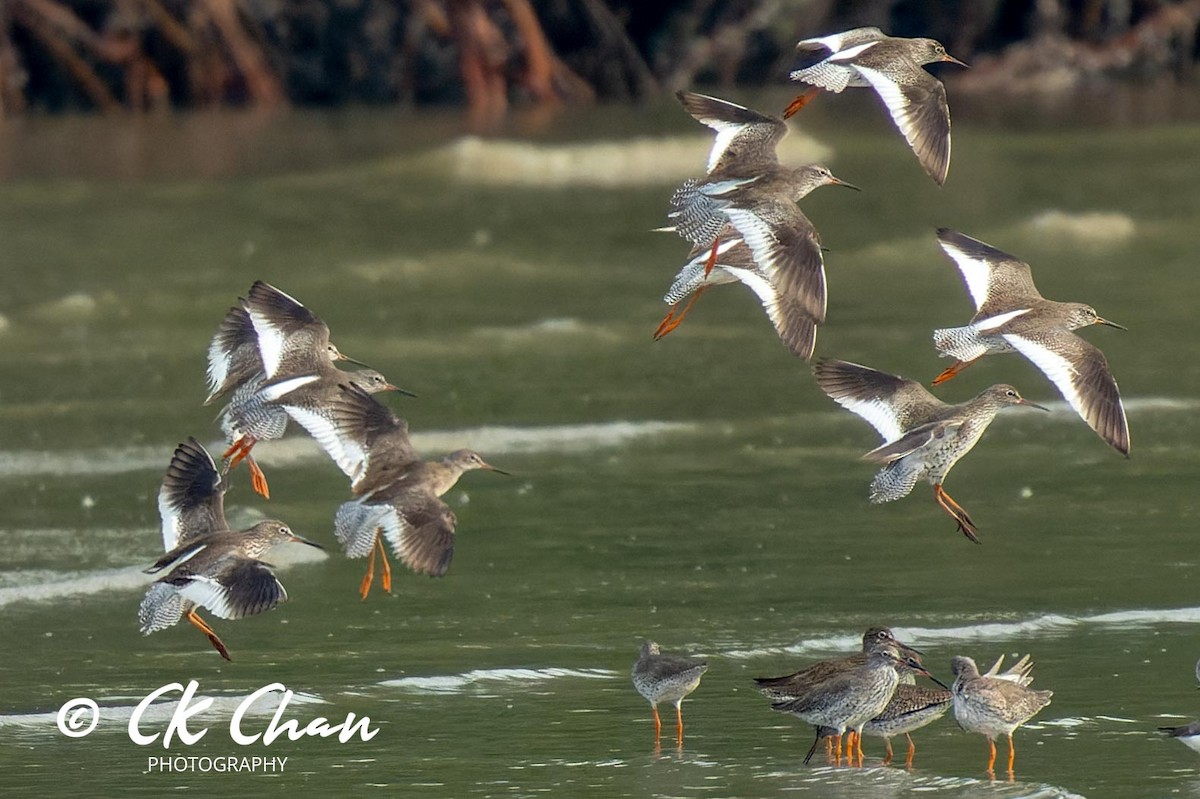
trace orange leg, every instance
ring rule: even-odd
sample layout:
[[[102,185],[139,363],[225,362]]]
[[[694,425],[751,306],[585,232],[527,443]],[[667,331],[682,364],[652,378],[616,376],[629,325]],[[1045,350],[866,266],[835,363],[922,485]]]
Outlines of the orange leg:
[[[1012,777],[1014,772],[1015,752],[1015,747],[1011,733],[1008,735],[1009,751],[1007,771],[1010,778]]]
[[[788,119],[800,110],[815,98],[821,90],[818,88],[814,87],[799,95],[786,107],[783,113],[784,119]]]
[[[861,732],[855,732],[855,739],[856,763],[858,767],[862,767],[864,763],[864,753],[862,747],[862,736]]]
[[[678,326],[679,322],[674,320],[676,306],[671,306],[668,312],[656,329],[653,336],[656,341],[664,336]]]
[[[270,498],[269,489],[265,475],[252,456],[247,454],[245,459],[251,474],[253,490],[268,500]]]
[[[234,468],[243,459],[249,456],[251,450],[256,443],[256,439],[250,436],[240,436],[223,454],[223,458],[228,460],[225,470],[228,471]]]
[[[885,738],[886,748],[886,752],[885,757],[882,762],[883,765],[889,765],[893,759],[893,749],[889,738]]]
[[[932,385],[939,385],[950,380],[977,360],[977,358],[969,361],[957,361],[952,365],[944,370],[932,381]]]
[[[836,760],[835,751],[833,746],[834,742],[834,738],[831,736],[826,736],[826,754],[827,764],[832,764],[836,765]]]
[[[906,760],[906,768],[910,769],[912,768],[915,752],[915,745],[911,737],[908,733],[904,733],[908,742],[908,750]]]
[[[675,703],[677,714],[677,742],[680,747],[682,747],[683,739],[683,725],[681,709],[681,701]]]
[[[383,588],[386,592],[391,593],[391,571],[386,549],[381,537],[377,536],[376,541],[382,561],[382,569],[381,580]]]
[[[193,607],[186,615],[187,620],[195,626],[208,637],[209,641],[222,657],[227,661],[231,661],[231,658],[226,647],[221,640],[212,629],[196,612]]]
[[[657,705],[653,703],[652,708],[655,725],[655,742],[657,746],[660,742],[661,736],[661,720],[657,709]]]
[[[940,482],[934,486],[935,499],[940,507],[956,521],[957,529],[973,542],[981,543],[976,535],[977,528],[964,509],[945,492]]]
[[[371,551],[366,572],[360,583],[360,593],[361,599],[365,601],[369,593],[374,577],[374,567],[376,548],[373,544]]]
[[[841,766],[841,751],[843,738],[843,734],[839,732],[836,736],[833,747],[834,757],[834,766]]]
[[[682,321],[694,303],[698,298],[708,287],[707,285],[702,285],[694,292],[688,302],[676,317],[674,306],[657,328],[654,334],[654,339],[658,340],[664,337],[675,329]]]
[[[996,756],[996,748],[993,740],[990,738],[988,739],[990,750],[989,761],[987,767],[987,772],[990,774],[994,774],[994,764]]]
[[[856,734],[853,730],[846,732],[845,741],[845,758],[847,766],[851,766],[854,765],[854,750]]]
[[[720,241],[720,237],[714,238],[714,239],[709,257],[706,263],[704,275],[706,279],[715,265]]]

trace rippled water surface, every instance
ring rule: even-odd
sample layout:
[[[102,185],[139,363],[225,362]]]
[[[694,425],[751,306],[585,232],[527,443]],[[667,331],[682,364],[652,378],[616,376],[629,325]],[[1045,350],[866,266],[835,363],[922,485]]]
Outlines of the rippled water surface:
[[[749,293],[731,287],[706,294],[680,328],[658,344],[650,336],[665,310],[659,300],[686,253],[678,238],[655,233],[673,184],[703,163],[707,140],[677,109],[599,110],[569,118],[515,146],[458,140],[453,121],[374,112],[254,120],[237,116],[146,121],[49,120],[7,126],[0,213],[0,785],[9,796],[314,793],[431,796],[1200,796],[1197,755],[1154,729],[1200,716],[1192,666],[1200,655],[1196,487],[1200,392],[1195,325],[1200,127],[1192,123],[999,127],[959,114],[947,187],[935,188],[868,99],[824,98],[805,111],[789,159],[817,152],[863,193],[824,189],[804,202],[828,249],[830,304],[817,351],[927,380],[940,371],[929,330],[966,321],[971,309],[957,272],[936,246],[933,229],[949,225],[1028,259],[1046,296],[1086,301],[1130,331],[1084,330],[1106,353],[1127,400],[1134,456],[1125,461],[1088,430],[1033,367],[1013,355],[987,359],[938,391],[959,402],[992,382],[1010,382],[1052,411],[1006,410],[947,483],[981,527],[981,547],[959,536],[922,484],[909,499],[881,507],[866,503],[875,433],[818,392],[806,367],[782,348]],[[447,497],[460,522],[454,564],[440,581],[397,571],[393,595],[356,593],[363,566],[332,548],[332,513],[349,495],[344,476],[302,436],[260,447],[273,498],[262,502],[239,469],[226,503],[235,524],[274,515],[333,549],[281,548],[270,555],[291,599],[272,613],[217,625],[235,660],[224,663],[187,624],[142,638],[135,610],[160,546],[155,494],[174,445],[191,434],[215,446],[214,408],[202,406],[204,349],[224,311],[257,277],[279,285],[326,318],[340,347],[421,396],[387,400],[411,425],[422,454],[472,446],[513,477],[472,472]],[[868,738],[865,770],[802,766],[811,730],[769,709],[750,681],[855,648],[866,626],[889,623],[948,682],[950,657],[1033,653],[1037,687],[1054,689],[1054,702],[1018,734],[1015,783],[986,779],[986,742],[944,718],[916,734],[916,769],[881,768],[881,742]],[[650,712],[627,678],[643,636],[711,663],[700,689],[685,703],[686,745],[654,751]],[[136,706],[158,687],[194,680],[214,704],[188,722],[200,741],[136,745],[126,729]],[[280,709],[278,693],[251,704],[237,729],[256,734],[286,720],[369,718],[375,736],[236,743],[229,728],[244,699],[276,681],[296,693]],[[150,772],[150,756],[288,757],[283,774]],[[94,698],[102,718],[90,737],[70,740],[55,725],[58,708],[74,697]],[[152,707],[140,732],[164,733],[172,706]]]

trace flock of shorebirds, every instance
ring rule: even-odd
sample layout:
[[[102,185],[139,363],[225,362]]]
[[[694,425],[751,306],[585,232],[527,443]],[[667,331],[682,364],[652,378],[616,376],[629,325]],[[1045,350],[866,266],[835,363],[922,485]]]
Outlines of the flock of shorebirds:
[[[784,344],[800,359],[813,358],[817,327],[826,322],[827,297],[823,247],[818,232],[796,203],[825,184],[853,187],[820,165],[780,165],[775,148],[788,130],[786,120],[821,90],[837,92],[856,85],[874,88],[927,173],[940,185],[949,173],[950,120],[944,85],[921,67],[941,60],[960,64],[936,40],[891,38],[872,27],[801,41],[796,48],[801,65],[790,76],[813,86],[790,105],[781,118],[714,97],[683,91],[677,95],[686,112],[716,133],[704,176],[687,180],[673,192],[668,227],[692,244],[692,252],[663,299],[671,308],[654,334],[660,339],[677,327],[700,295],[712,286],[740,282],[754,291]],[[1118,387],[1102,352],[1072,331],[1095,324],[1121,328],[1084,303],[1047,301],[1036,289],[1028,263],[965,234],[945,228],[937,230],[938,243],[960,271],[977,311],[965,326],[934,330],[933,345],[940,355],[956,359],[931,382],[939,386],[985,355],[1016,352],[1025,356],[1047,376],[1071,406],[1103,440],[1128,457],[1130,444],[1128,426]],[[1045,409],[1023,398],[1013,386],[998,383],[962,404],[945,404],[916,381],[844,361],[822,358],[814,367],[817,384],[831,399],[871,423],[885,442],[863,457],[883,466],[871,485],[870,502],[881,503],[906,497],[922,478],[933,485],[935,500],[970,540],[978,542],[978,528],[964,509],[944,491],[943,482],[954,464],[973,448],[999,411],[1013,404]]]
[[[775,151],[787,130],[787,120],[823,90],[837,93],[850,86],[874,89],[927,174],[941,186],[948,173],[951,147],[949,110],[944,85],[922,68],[934,62],[960,63],[936,40],[888,37],[875,27],[799,41],[793,79],[811,86],[776,117],[719,98],[683,91],[676,95],[686,112],[716,133],[704,176],[686,180],[673,193],[668,227],[693,246],[664,299],[671,308],[654,333],[659,340],[677,327],[701,294],[714,285],[740,282],[754,292],[784,345],[801,360],[813,358],[817,327],[826,322],[825,252],[816,229],[796,204],[819,186],[837,185],[858,189],[819,165],[784,166]],[[830,761],[863,764],[861,737],[905,735],[941,716],[952,706],[959,725],[989,738],[988,772],[994,772],[995,736],[1006,735],[1009,742],[1008,773],[1013,774],[1012,732],[1050,703],[1051,692],[1032,689],[1028,656],[1003,673],[1000,662],[983,675],[969,657],[953,658],[954,685],[917,686],[915,675],[930,676],[920,664],[920,653],[896,640],[886,628],[874,628],[865,634],[860,654],[814,664],[793,674],[756,681],[777,711],[790,713],[817,727],[817,742],[831,736]],[[1118,328],[1086,304],[1048,301],[1036,289],[1028,263],[959,231],[939,228],[936,241],[959,270],[977,311],[965,326],[933,331],[934,349],[955,362],[931,381],[939,386],[985,355],[1018,352],[1039,368],[1094,431],[1118,452],[1129,456],[1129,431],[1117,384],[1101,351],[1072,332],[1095,323]],[[1015,404],[1039,408],[1008,384],[996,384],[961,404],[946,404],[916,381],[845,361],[820,358],[813,368],[817,386],[834,401],[869,422],[883,438],[883,444],[862,457],[883,467],[871,483],[869,501],[880,504],[907,496],[922,478],[932,484],[935,500],[967,538],[978,543],[976,523],[942,486],[949,471],[976,443],[1001,409]],[[633,685],[654,707],[656,746],[662,730],[656,704],[666,701],[676,705],[678,742],[682,745],[681,699],[695,689],[707,667],[704,661],[664,654],[655,642],[646,642],[632,672]],[[915,747],[909,737],[908,765]]]
[[[897,640],[887,627],[872,627],[863,634],[862,650],[849,656],[816,662],[788,675],[755,679],[757,690],[771,701],[772,710],[791,714],[813,725],[817,735],[803,762],[808,764],[823,738],[829,763],[863,766],[862,735],[885,738],[886,746],[885,766],[893,761],[892,736],[904,735],[908,744],[906,766],[911,767],[916,749],[910,733],[930,724],[953,707],[956,720],[963,729],[985,735],[989,742],[988,772],[993,774],[996,755],[994,739],[1003,734],[1010,744],[1006,771],[1012,776],[1015,757],[1012,733],[1050,703],[1052,691],[1032,689],[1032,663],[1027,655],[1002,673],[1003,656],[983,675],[971,657],[952,658],[953,684],[948,687],[923,668],[920,651]],[[662,735],[657,703],[670,702],[676,706],[678,747],[682,748],[683,732],[681,700],[697,688],[708,667],[706,661],[663,653],[656,642],[646,641],[632,670],[633,685],[653,706],[657,747]],[[917,685],[917,674],[930,678],[937,686]]]
[[[434,462],[419,459],[410,442],[408,424],[371,395],[384,391],[407,393],[370,368],[345,372],[334,365],[339,360],[364,365],[345,356],[331,343],[328,325],[297,300],[260,280],[225,315],[208,351],[208,403],[227,396],[219,424],[229,444],[221,471],[208,451],[193,437],[177,446],[157,495],[165,554],[146,572],[161,575],[146,592],[138,613],[144,635],[171,627],[184,618],[204,633],[223,658],[230,659],[226,646],[198,612],[200,607],[223,619],[237,619],[275,608],[288,595],[262,556],[273,546],[290,541],[321,546],[292,532],[284,522],[268,518],[243,531],[231,531],[223,509],[227,472],[244,460],[251,472],[254,491],[269,498],[268,481],[251,454],[256,442],[281,438],[290,420],[306,429],[350,480],[351,499],[338,508],[333,518],[335,535],[349,558],[370,558],[358,591],[365,601],[374,578],[376,554],[382,560],[381,581],[385,591],[391,591],[391,572],[385,542],[405,565],[417,573],[443,576],[453,556],[456,516],[441,499],[466,470],[483,469],[508,474],[486,463],[478,453],[464,448]]]
[[[274,545],[293,541],[319,547],[273,518],[232,532],[222,508],[229,470],[245,460],[257,493],[269,497],[267,479],[251,453],[256,443],[281,437],[290,421],[306,429],[350,480],[351,498],[334,513],[335,535],[349,557],[371,559],[358,591],[366,600],[380,556],[383,588],[391,590],[387,549],[418,574],[443,575],[452,558],[456,518],[440,497],[469,469],[497,470],[471,450],[460,450],[438,461],[420,461],[410,443],[407,423],[371,395],[399,389],[375,370],[342,371],[334,362],[348,359],[331,342],[326,324],[294,298],[260,280],[227,312],[208,350],[209,403],[225,397],[220,423],[228,443],[223,468],[193,437],[177,446],[157,496],[165,553],[147,572],[162,575],[147,589],[138,614],[146,635],[188,619],[227,660],[229,651],[198,610],[229,620],[260,613],[286,599],[286,593],[262,555]],[[937,61],[958,63],[936,40],[889,38],[873,27],[801,41],[796,49],[802,63],[790,77],[813,86],[777,117],[699,93],[678,93],[686,111],[717,134],[704,176],[686,181],[672,195],[669,227],[694,246],[665,298],[671,309],[654,335],[659,339],[677,327],[698,297],[711,286],[740,281],[756,294],[782,341],[797,356],[808,361],[814,354],[817,327],[827,321],[824,253],[818,233],[796,203],[820,185],[849,185],[819,165],[783,166],[774,152],[791,116],[818,93],[858,86],[874,88],[925,170],[940,185],[947,177],[950,154],[950,121],[944,86],[921,67]],[[885,627],[866,632],[861,652],[756,683],[775,710],[795,715],[818,730],[806,763],[824,737],[830,761],[863,764],[862,735],[883,736],[891,760],[891,736],[906,735],[909,766],[915,753],[910,733],[953,709],[960,726],[988,737],[992,772],[997,735],[1009,737],[1008,772],[1013,770],[1012,733],[1049,703],[1052,692],[1032,689],[1028,655],[1005,672],[1000,661],[982,675],[970,657],[953,658],[953,686],[917,686],[915,676],[928,676],[917,650],[896,640]],[[1035,288],[1028,263],[961,233],[941,228],[936,239],[961,272],[977,311],[965,326],[934,331],[936,351],[956,361],[932,382],[940,385],[984,355],[1018,351],[1041,369],[1080,416],[1111,446],[1128,456],[1130,437],[1117,385],[1101,352],[1071,332],[1094,323],[1116,327],[1085,304],[1046,301]],[[905,497],[922,478],[932,484],[936,501],[968,538],[978,542],[976,524],[942,486],[948,471],[974,446],[1000,409],[1012,405],[1035,405],[1001,383],[958,405],[944,403],[915,381],[845,361],[822,359],[813,367],[817,384],[827,395],[874,426],[885,442],[863,457],[883,466],[872,482],[869,499],[877,504]],[[657,742],[661,736],[660,701],[676,705],[678,742],[682,745],[682,699],[696,688],[708,665],[703,661],[666,654],[647,641],[631,673],[635,687],[653,706]]]

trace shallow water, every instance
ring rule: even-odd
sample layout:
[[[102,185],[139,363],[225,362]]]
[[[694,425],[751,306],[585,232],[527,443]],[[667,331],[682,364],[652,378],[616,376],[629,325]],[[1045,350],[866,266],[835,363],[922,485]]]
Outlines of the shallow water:
[[[0,508],[0,675],[0,785],[14,795],[160,795],[168,790],[406,795],[782,796],[1200,796],[1196,754],[1154,731],[1194,716],[1198,559],[1195,545],[1199,382],[1194,321],[1200,124],[994,126],[956,114],[954,159],[947,187],[937,190],[871,104],[847,96],[813,104],[804,123],[839,175],[866,191],[821,190],[804,203],[829,250],[830,315],[817,351],[925,379],[940,371],[928,333],[971,314],[957,271],[939,252],[932,230],[949,225],[1026,258],[1047,297],[1087,301],[1130,331],[1084,330],[1107,353],[1129,408],[1133,458],[1122,460],[1070,413],[1034,367],[1015,357],[985,360],[945,387],[940,396],[959,402],[992,382],[1011,382],[1052,412],[1005,411],[947,484],[980,525],[983,546],[968,544],[920,486],[909,499],[877,508],[865,502],[874,432],[816,391],[806,367],[779,344],[748,292],[712,291],[665,341],[650,341],[685,246],[656,233],[672,183],[704,160],[705,141],[674,108],[582,112],[493,159],[487,142],[461,146],[452,119],[374,112],[251,120],[236,116],[145,121],[47,120],[5,127],[7,183],[0,187]],[[154,497],[173,446],[190,434],[215,445],[214,408],[202,406],[204,349],[224,310],[258,277],[282,286],[328,320],[339,346],[421,396],[388,400],[410,422],[422,453],[472,446],[513,477],[471,473],[447,496],[460,521],[455,561],[444,580],[397,572],[393,595],[357,599],[363,563],[298,547],[271,553],[292,599],[270,614],[216,625],[235,658],[226,664],[186,625],[142,638],[135,611],[160,542]],[[1054,702],[1018,734],[1016,782],[987,780],[985,742],[944,718],[917,734],[916,770],[880,767],[881,742],[869,739],[864,771],[801,766],[812,732],[767,708],[749,681],[855,648],[863,628],[886,622],[947,681],[951,656],[1034,655],[1036,687],[1054,689]],[[344,479],[309,441],[295,437],[261,449],[273,499],[260,501],[239,469],[226,505],[238,525],[269,514],[332,546],[331,514],[349,495]],[[654,752],[650,713],[627,679],[643,636],[711,662],[701,687],[685,704],[686,746]],[[370,717],[371,740],[314,737],[239,745],[228,731],[238,702],[273,681],[295,691],[286,719]],[[134,707],[157,687],[193,680],[218,702],[189,725],[210,730],[198,743],[137,746],[126,731]],[[147,773],[149,756],[288,756],[283,774]],[[101,706],[101,723],[88,738],[67,739],[54,722],[61,704],[89,696]],[[649,179],[644,142],[629,136],[661,136],[696,147],[663,146]],[[242,728],[262,733],[273,710],[255,707]],[[169,707],[144,717],[142,732],[164,732]],[[588,163],[577,172],[563,153],[585,143]]]

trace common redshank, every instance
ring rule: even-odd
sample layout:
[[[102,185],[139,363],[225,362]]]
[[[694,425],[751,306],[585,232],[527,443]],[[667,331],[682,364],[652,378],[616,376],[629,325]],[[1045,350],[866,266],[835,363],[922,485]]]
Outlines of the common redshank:
[[[862,636],[862,647],[860,651],[845,657],[815,662],[798,671],[784,676],[765,678],[755,678],[756,688],[765,696],[774,702],[786,701],[803,695],[815,685],[835,675],[863,665],[871,654],[887,646],[894,646],[906,657],[920,664],[922,655],[920,651],[899,641],[888,627],[871,627]],[[833,760],[832,737],[826,737],[818,729],[818,735],[804,762],[809,762],[820,739],[825,737],[827,758]],[[915,683],[915,673],[903,666],[900,670],[900,683],[905,684]]]
[[[1007,770],[1010,777],[1014,771],[1015,751],[1012,735],[1015,730],[1027,722],[1050,703],[1053,691],[1030,689],[1027,682],[981,675],[973,659],[963,656],[952,658],[951,666],[955,677],[952,687],[954,712],[957,721],[965,731],[982,733],[988,738],[990,751],[987,772],[992,775],[996,756],[995,737],[1002,734],[1008,737],[1009,749]]]
[[[827,184],[858,188],[832,175],[826,167],[815,165],[784,167],[777,161],[776,146],[788,130],[785,121],[715,97],[680,91],[676,96],[693,118],[717,132],[704,179],[687,179],[671,196],[670,228],[700,249],[711,248],[705,266],[705,275],[714,267],[721,230],[730,221],[741,234],[761,269],[823,321],[825,309],[824,276],[819,240],[811,223],[794,204],[816,188]],[[670,323],[670,314],[660,327]]]
[[[777,677],[755,678],[756,689],[772,701],[783,701],[803,695],[814,685],[835,675],[863,665],[872,653],[889,646],[895,647],[906,657],[913,657],[919,664],[922,652],[898,641],[888,627],[871,627],[863,634],[861,651],[845,657],[819,661],[790,674]]]
[[[327,426],[322,424],[331,404],[340,395],[338,387],[341,382],[356,386],[370,393],[393,391],[410,395],[410,393],[393,385],[380,373],[370,368],[348,373],[329,364],[325,364],[316,372],[268,383],[265,374],[256,375],[235,390],[220,417],[221,429],[230,445],[226,455],[231,469],[244,458],[250,468],[254,490],[269,499],[269,487],[264,473],[249,452],[258,442],[281,438],[286,431],[289,417],[293,418],[312,435],[319,439]]]
[[[237,619],[267,611],[288,598],[285,590],[262,557],[274,545],[291,541],[321,548],[318,544],[294,534],[286,524],[277,520],[264,520],[243,531],[231,531],[222,510],[225,487],[211,456],[193,437],[177,447],[165,475],[158,498],[166,554],[145,571],[150,574],[166,573],[149,587],[139,607],[139,622],[143,635],[169,628],[184,618],[200,630],[224,659],[231,660],[228,649],[210,626],[197,614],[196,607],[205,608],[220,618]]]
[[[295,375],[314,370],[305,366],[311,364],[344,360],[364,365],[343,355],[329,340],[328,326],[295,299],[263,281],[255,281],[246,298],[238,298],[238,304],[230,308],[209,345],[207,361],[207,376],[209,392],[205,405],[268,370],[260,349],[260,331],[267,332],[266,345],[273,355],[269,377],[273,377],[278,373],[285,350],[296,349],[288,355],[293,359],[303,352]],[[251,315],[250,307],[254,307],[255,319]]]
[[[840,765],[842,757],[841,748],[843,736],[849,732],[845,755],[848,764],[862,765],[861,731],[864,725],[887,706],[900,680],[898,668],[906,668],[934,679],[915,659],[903,657],[895,644],[886,644],[871,653],[862,664],[835,674],[811,686],[801,696],[772,704],[772,709],[793,714],[816,727],[830,727],[835,733],[835,764]]]
[[[929,176],[940,185],[944,184],[948,171],[951,150],[950,119],[945,86],[921,67],[930,63],[945,62],[968,66],[947,53],[943,45],[933,39],[888,37],[879,28],[859,28],[835,34],[802,40],[795,46],[799,64],[790,74],[791,79],[815,86],[811,92],[800,95],[783,113],[786,119],[808,102],[816,91],[823,90],[839,93],[848,87],[871,87],[885,104],[893,120]]]
[[[209,346],[207,369],[209,392],[204,404],[232,391],[231,399],[222,414],[222,426],[231,444],[223,454],[227,462],[226,470],[232,469],[243,459],[247,460],[255,490],[264,496],[270,496],[264,475],[250,453],[257,440],[282,436],[288,417],[281,409],[270,407],[260,393],[267,385],[295,387],[304,384],[284,383],[288,379],[304,377],[324,370],[332,370],[332,361],[343,360],[362,365],[359,361],[344,356],[329,340],[329,329],[322,320],[289,295],[260,280],[255,282],[245,298],[239,298],[239,304],[228,311]]]
[[[865,454],[864,459],[885,465],[872,482],[870,496],[871,503],[882,503],[906,497],[921,478],[933,484],[935,501],[956,523],[957,529],[974,542],[979,543],[976,526],[963,508],[943,490],[944,480],[957,461],[972,449],[1000,410],[1011,405],[1023,405],[1047,410],[1021,397],[1014,387],[1004,384],[991,386],[969,401],[955,405],[944,404],[915,381],[856,364],[831,359],[818,362],[814,367],[817,384],[828,396],[872,425],[885,440],[883,445]]]
[[[677,326],[699,295],[712,286],[741,282],[754,292],[784,345],[795,355],[806,360],[811,357],[815,344],[816,326],[823,320],[825,287],[822,258],[815,230],[810,230],[815,264],[800,265],[798,259],[804,257],[805,247],[788,247],[794,257],[785,268],[769,272],[761,268],[737,229],[727,223],[719,237],[714,268],[706,276],[705,267],[710,253],[707,247],[695,246],[690,254],[691,259],[677,275],[663,300],[673,308],[654,335],[656,339],[663,337]],[[800,286],[787,286],[783,276],[789,274],[810,278]],[[676,317],[676,307],[686,299],[687,303]],[[785,237],[797,230],[784,228],[780,233]],[[815,314],[813,306],[819,306],[820,312]]]
[[[409,442],[407,424],[358,387],[343,385],[341,399],[333,404],[329,434],[317,437],[352,480],[352,492],[356,498],[341,505],[335,516],[335,534],[349,558],[369,557],[368,569],[360,585],[360,595],[365,601],[373,581],[376,551],[382,556],[382,582],[385,591],[391,591],[391,573],[383,540],[390,544],[395,555],[414,572],[436,576],[444,576],[452,559],[457,521],[456,516],[440,497],[452,488],[464,472],[479,469],[509,474],[489,464],[473,450],[458,450],[437,461],[419,460]]]
[[[936,232],[941,246],[960,271],[978,310],[967,326],[935,330],[933,338],[936,348],[945,356],[954,357],[956,362],[936,377],[933,384],[945,382],[984,355],[1018,352],[1030,360],[1054,383],[1069,404],[1103,440],[1128,457],[1130,444],[1127,419],[1116,383],[1103,352],[1071,331],[1098,324],[1125,330],[1124,327],[1099,316],[1093,307],[1080,303],[1045,300],[1035,287],[1028,264],[983,242],[944,227]]]
[[[658,643],[648,640],[643,643],[638,659],[632,667],[631,676],[635,688],[652,706],[655,729],[655,745],[659,745],[661,738],[661,721],[657,708],[659,702],[668,702],[674,704],[677,714],[677,745],[682,748],[683,738],[682,701],[698,687],[702,677],[708,668],[707,661],[663,653]]]
[[[915,753],[915,744],[910,733],[926,726],[945,714],[951,708],[953,696],[952,691],[940,686],[916,685],[911,672],[905,670],[889,703],[879,714],[864,725],[862,735],[872,737],[880,737],[885,740],[886,750],[882,765],[889,765],[895,757],[890,738],[903,733],[908,745],[905,766],[911,769]],[[1001,655],[985,675],[997,677],[1028,685],[1032,678],[1029,673],[1032,668],[1029,656],[1025,656],[1005,672],[1000,672],[1005,657]],[[819,728],[816,739],[805,760],[807,764],[821,738],[831,742],[834,731],[828,728]]]

